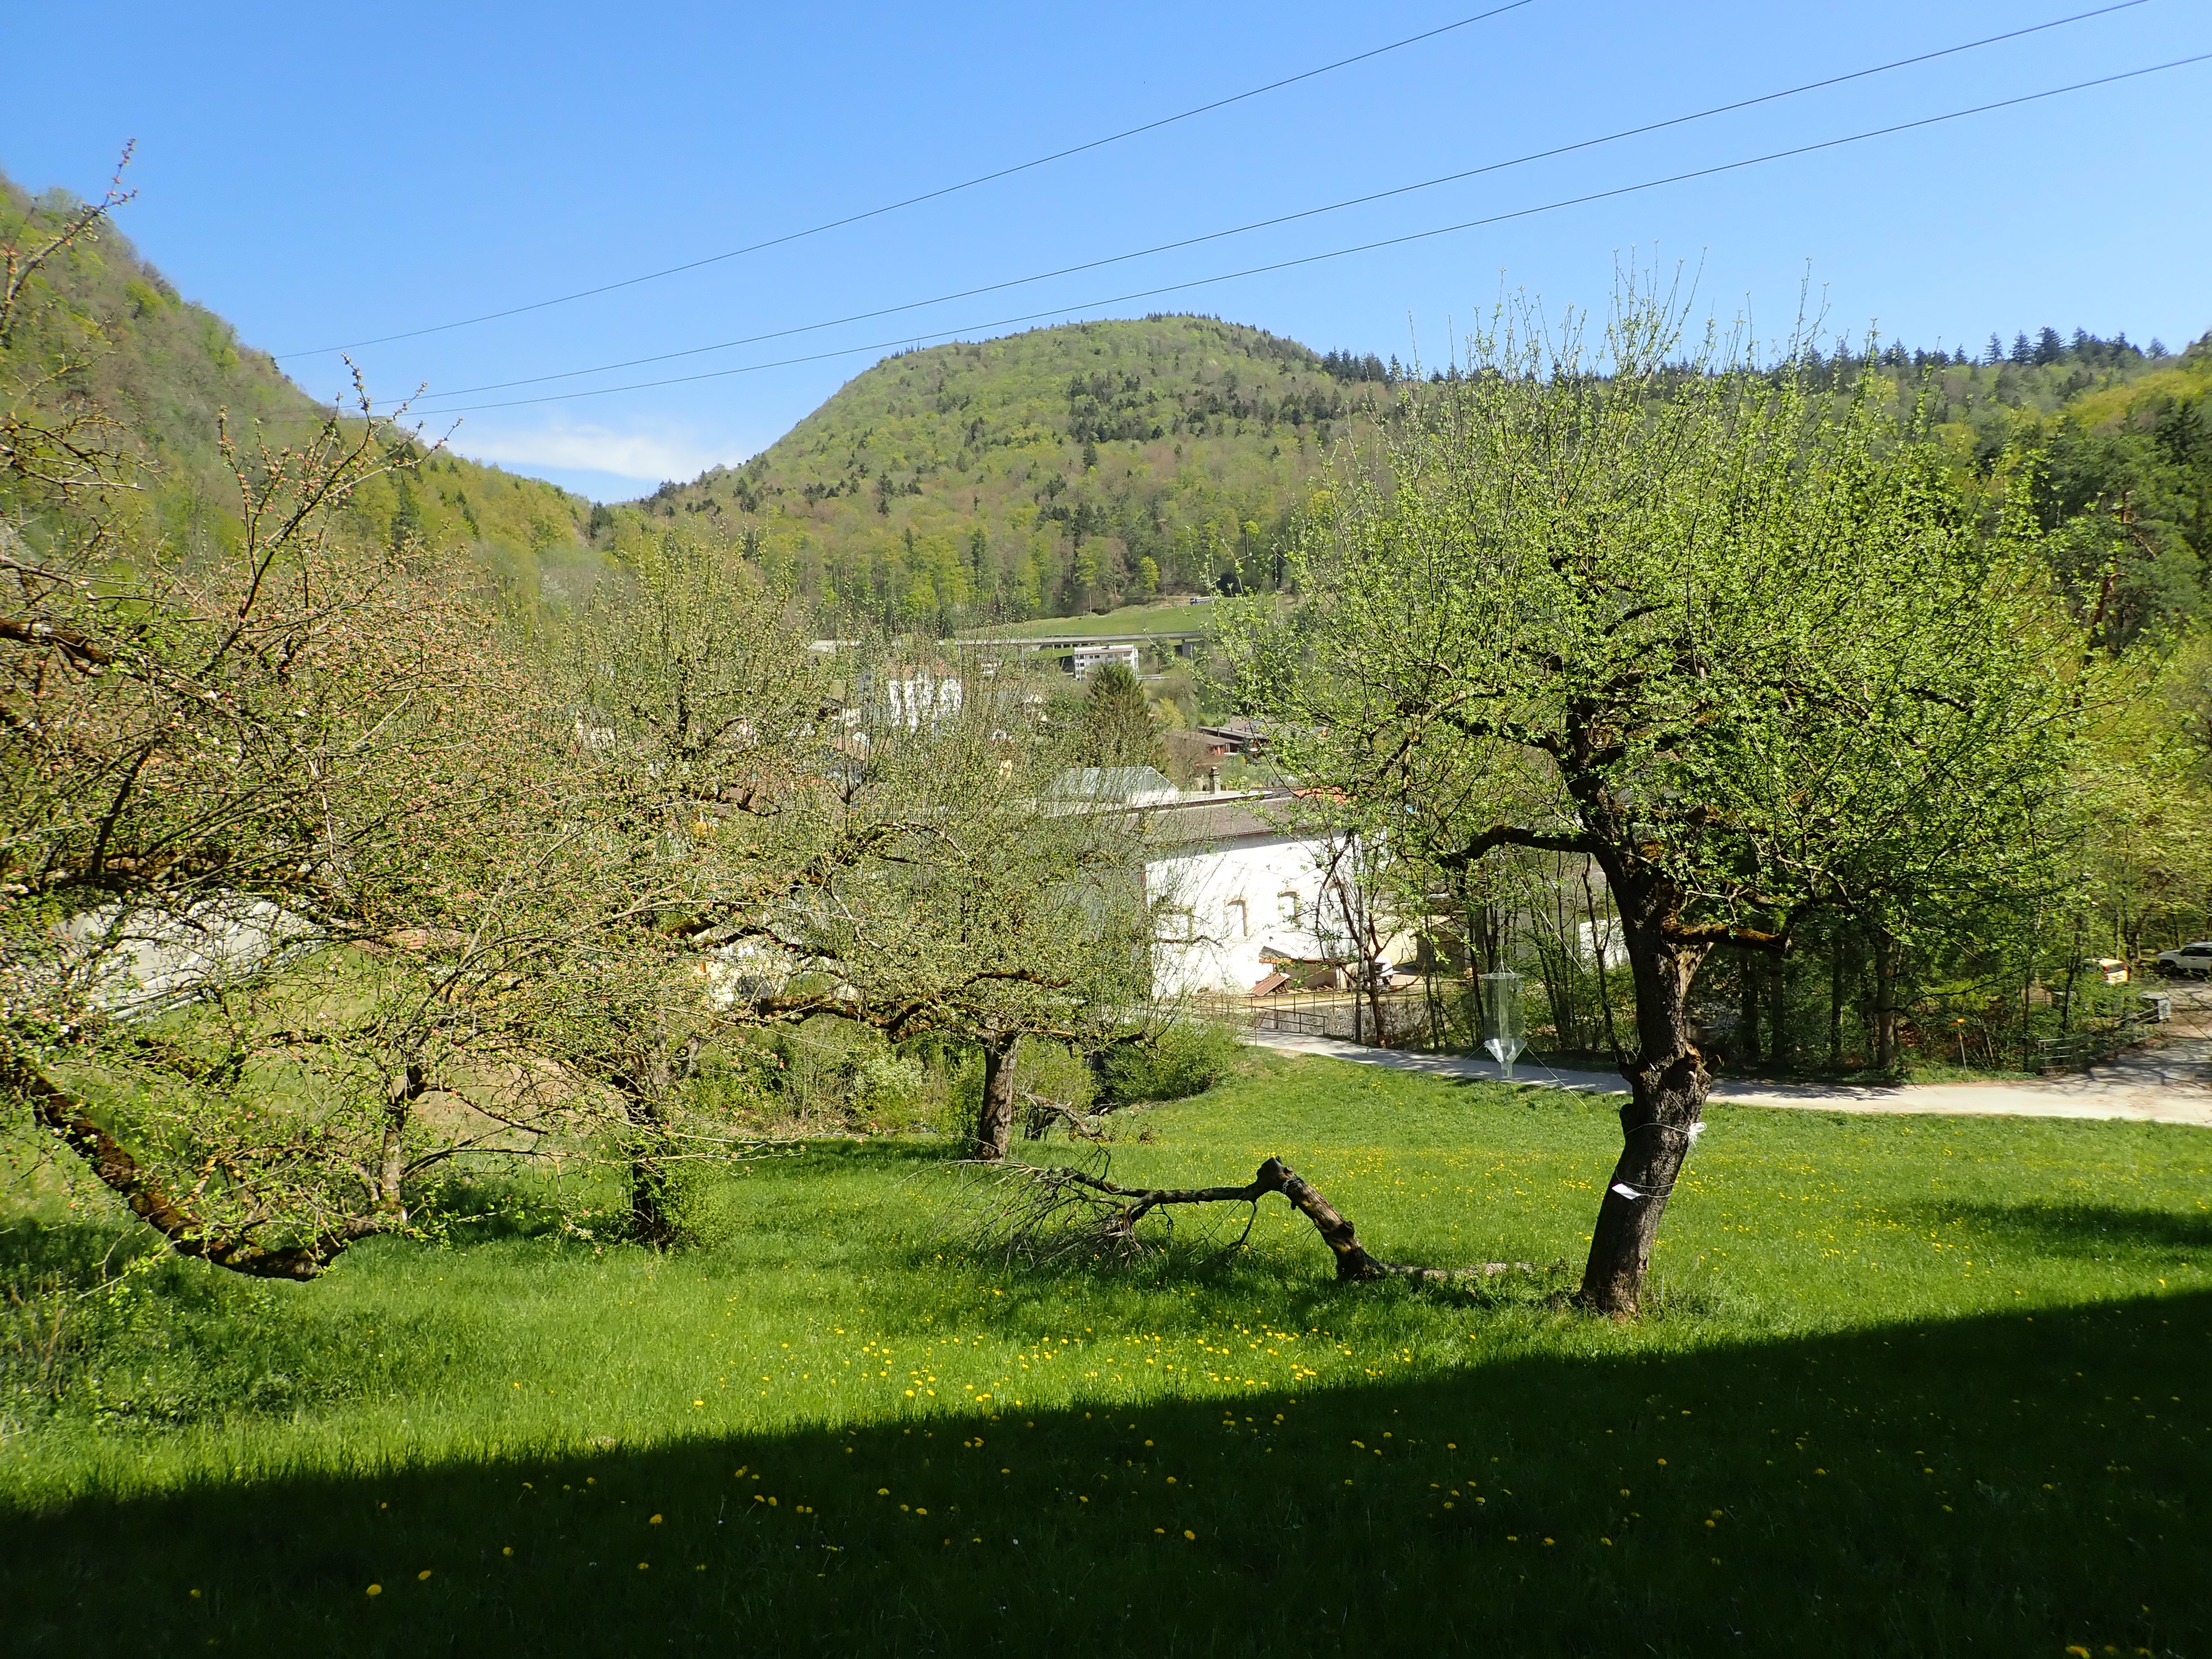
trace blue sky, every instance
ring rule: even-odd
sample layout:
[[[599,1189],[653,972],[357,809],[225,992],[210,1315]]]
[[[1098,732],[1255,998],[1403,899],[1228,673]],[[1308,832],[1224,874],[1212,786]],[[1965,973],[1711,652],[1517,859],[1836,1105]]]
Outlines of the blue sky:
[[[1375,252],[1115,305],[1112,296],[1548,204],[2212,50],[2212,8],[2160,0],[1986,49],[1356,209],[992,295],[645,368],[478,394],[466,389],[773,332],[1137,249],[1598,136],[2089,9],[2090,0],[1651,6],[1532,0],[1503,16],[980,188],[661,281],[354,352],[380,398],[428,385],[459,451],[616,500],[762,448],[881,354],[886,343],[1006,332],[999,319],[1203,310],[1330,348],[1436,360],[1506,283],[1557,305],[1603,303],[1618,258],[1691,262],[1706,304],[1780,329],[1808,270],[1832,325],[1929,344],[2050,325],[2179,344],[2212,327],[2212,64]],[[329,345],[428,327],[708,257],[1154,119],[1470,15],[1483,0],[1063,8],[561,4],[349,8],[0,2],[10,69],[0,118],[0,166],[24,185],[96,193],[123,139],[139,143],[125,229],[187,295],[222,313],[319,396],[344,383]],[[596,397],[592,388],[733,368],[751,372]]]

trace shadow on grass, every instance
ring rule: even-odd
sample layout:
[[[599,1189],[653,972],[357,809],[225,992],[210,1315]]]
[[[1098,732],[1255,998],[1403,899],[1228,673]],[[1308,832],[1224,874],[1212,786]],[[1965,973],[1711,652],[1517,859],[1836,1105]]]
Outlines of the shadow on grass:
[[[1970,1204],[1929,1208],[1929,1214],[1960,1219],[1996,1235],[2032,1242],[2037,1249],[2057,1254],[2095,1257],[2118,1249],[2165,1249],[2198,1251],[2212,1249],[2212,1212],[2185,1213],[2171,1210],[2073,1204],[2051,1206]]]
[[[641,1655],[672,1652],[1218,1654],[1349,1653],[2008,1653],[2205,1651],[2212,1552],[2201,1512],[2212,1464],[2204,1363],[2212,1348],[2212,1293],[1638,1358],[1528,1358],[1332,1391],[875,1425],[557,1457],[514,1456],[350,1479],[307,1478],[0,1519],[0,1585],[14,1651]]]

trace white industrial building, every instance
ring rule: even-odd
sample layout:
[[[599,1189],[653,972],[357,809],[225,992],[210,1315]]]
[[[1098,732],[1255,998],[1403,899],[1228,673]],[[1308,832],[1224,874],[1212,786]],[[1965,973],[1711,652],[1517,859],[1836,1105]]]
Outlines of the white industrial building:
[[[1133,674],[1140,672],[1139,647],[1133,643],[1103,643],[1075,647],[1072,653],[1072,672],[1078,679],[1086,679],[1102,667],[1110,664],[1121,664]]]
[[[1196,993],[1249,994],[1283,963],[1340,961],[1347,950],[1341,918],[1324,905],[1330,848],[1327,839],[1297,822],[1296,798],[1278,793],[1187,796],[1147,814],[1146,898],[1161,910],[1164,922],[1156,958],[1154,994],[1166,999]]]

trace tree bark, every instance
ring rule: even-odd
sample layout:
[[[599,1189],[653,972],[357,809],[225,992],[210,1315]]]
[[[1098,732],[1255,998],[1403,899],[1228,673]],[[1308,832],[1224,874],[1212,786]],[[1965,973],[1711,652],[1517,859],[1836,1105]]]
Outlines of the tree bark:
[[[1140,1188],[1124,1187],[1083,1170],[1065,1166],[1012,1166],[1010,1175],[1038,1195],[1036,1204],[1017,1212],[1009,1243],[1018,1249],[1023,1234],[1036,1222],[1059,1217],[1073,1207],[1097,1214],[1099,1243],[1126,1243],[1133,1239],[1136,1227],[1154,1211],[1194,1205],[1256,1202],[1268,1194],[1279,1194],[1311,1222],[1333,1254],[1337,1279],[1354,1283],[1400,1276],[1440,1281],[1534,1271],[1530,1263],[1492,1262],[1461,1268],[1440,1268],[1388,1262],[1375,1257],[1358,1242],[1353,1224],[1311,1184],[1279,1158],[1270,1157],[1261,1164],[1253,1181],[1243,1186],[1192,1188]]]
[[[1770,952],[1763,969],[1766,975],[1765,998],[1768,1032],[1765,1050],[1766,1062],[1771,1070],[1789,1065],[1791,1051],[1788,1026],[1790,957],[1784,951]]]
[[[691,1074],[696,1057],[696,1042],[678,1057],[657,1044],[614,1079],[631,1127],[631,1143],[628,1157],[629,1200],[628,1237],[635,1242],[662,1249],[677,1242],[681,1229],[669,1205],[669,1166],[662,1156],[669,1127],[665,1102],[678,1079]]]
[[[1828,1041],[1828,1062],[1831,1068],[1840,1069],[1844,1055],[1844,1015],[1846,982],[1844,937],[1839,925],[1830,943],[1830,1012]]]
[[[1759,1066],[1762,1058],[1759,1029],[1761,1018],[1760,965],[1748,948],[1739,952],[1741,975],[1741,1000],[1738,1030],[1741,1050],[1739,1060],[1747,1069]]]
[[[1018,1036],[994,1036],[986,1039],[983,1047],[984,1067],[982,1091],[975,1134],[975,1156],[981,1161],[1002,1161],[1009,1152],[1015,1106]]]
[[[1897,1058],[1895,987],[1895,942],[1887,928],[1877,926],[1875,940],[1876,1066],[1884,1072],[1894,1066]]]
[[[373,1213],[357,1216],[304,1240],[272,1246],[248,1234],[211,1231],[185,1201],[175,1195],[95,1118],[85,1103],[47,1078],[39,1067],[16,1053],[0,1054],[0,1087],[25,1099],[39,1125],[65,1145],[142,1220],[159,1232],[174,1251],[247,1276],[304,1280],[314,1278],[351,1243],[404,1221],[404,1211],[380,1205]]]
[[[1690,1037],[1688,993],[1705,946],[1674,937],[1670,928],[1677,905],[1673,891],[1656,881],[1608,869],[1635,977],[1638,1053],[1621,1068],[1630,1085],[1630,1100],[1620,1110],[1624,1145],[1600,1206],[1580,1294],[1584,1304],[1616,1318],[1638,1313],[1653,1242],[1698,1123],[1711,1081],[1704,1055]]]

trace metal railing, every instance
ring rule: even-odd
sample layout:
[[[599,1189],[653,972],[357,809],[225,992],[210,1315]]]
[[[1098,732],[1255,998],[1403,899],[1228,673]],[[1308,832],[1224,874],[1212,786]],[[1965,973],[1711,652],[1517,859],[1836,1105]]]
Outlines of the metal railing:
[[[1189,999],[1189,1012],[1245,1035],[1328,1037],[1383,1047],[1431,1037],[1433,1021],[1430,999],[1417,987],[1370,995],[1346,991],[1283,992],[1259,997],[1223,994],[1202,994]]]
[[[2145,1027],[2152,1023],[2142,1012],[2130,1012],[2111,1021],[2087,1026],[2059,1036],[2036,1039],[2033,1060],[2039,1073],[2085,1070],[2145,1041]]]

